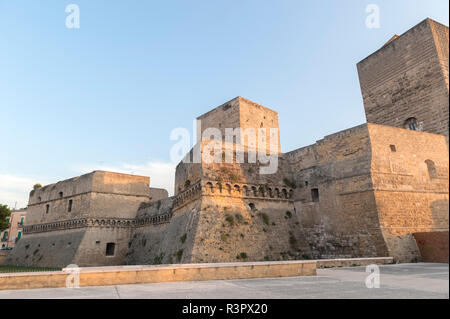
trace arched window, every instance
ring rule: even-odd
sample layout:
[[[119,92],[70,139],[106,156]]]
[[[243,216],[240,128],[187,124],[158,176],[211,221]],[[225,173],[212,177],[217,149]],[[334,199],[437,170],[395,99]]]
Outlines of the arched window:
[[[435,164],[432,160],[426,160],[425,162],[427,166],[429,178],[432,179],[438,178],[437,177],[437,172]]]
[[[263,187],[259,187],[258,194],[259,192],[259,196],[264,197],[265,197],[265,191]]]
[[[207,182],[209,183],[206,183],[207,189],[209,189],[209,190],[212,194],[214,191],[214,190],[213,186],[211,182]]]
[[[408,129],[416,131],[418,130],[418,123],[416,118],[412,117],[406,120],[404,126],[407,130]]]

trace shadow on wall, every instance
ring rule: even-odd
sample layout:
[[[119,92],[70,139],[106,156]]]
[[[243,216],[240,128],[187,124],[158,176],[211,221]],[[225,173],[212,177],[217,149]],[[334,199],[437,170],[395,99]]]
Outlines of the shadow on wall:
[[[432,213],[433,225],[435,229],[443,230],[447,230],[448,232],[449,222],[449,200],[436,200],[430,204],[430,209]]]

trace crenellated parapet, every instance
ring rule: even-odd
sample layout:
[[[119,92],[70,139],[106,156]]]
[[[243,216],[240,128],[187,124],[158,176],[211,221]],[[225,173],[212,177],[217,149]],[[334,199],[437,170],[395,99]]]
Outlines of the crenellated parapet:
[[[278,185],[233,183],[213,181],[199,181],[176,196],[175,197],[173,207],[175,208],[179,208],[203,196],[220,196],[244,198],[269,200],[288,201],[292,199],[294,191],[292,188],[284,187]]]
[[[38,233],[73,229],[91,227],[123,228],[135,227],[135,219],[111,218],[80,218],[78,219],[74,219],[47,223],[28,225],[23,228],[25,234]]]
[[[267,200],[289,200],[292,198],[294,191],[292,188],[284,187],[276,185],[260,184],[254,184],[232,183],[212,181],[205,181],[202,194],[208,196],[228,196],[235,197],[264,199]]]
[[[172,212],[168,212],[168,213],[161,214],[149,217],[141,218],[135,220],[135,227],[137,228],[146,226],[151,225],[156,225],[169,223],[172,217]]]

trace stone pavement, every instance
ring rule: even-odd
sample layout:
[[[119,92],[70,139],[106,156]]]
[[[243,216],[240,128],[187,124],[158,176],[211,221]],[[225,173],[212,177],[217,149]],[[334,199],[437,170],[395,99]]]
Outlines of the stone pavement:
[[[20,290],[8,290],[0,291],[0,298],[154,298],[193,298],[223,298],[227,299],[246,298],[363,298],[449,298],[449,264],[419,263],[415,264],[380,265],[380,288],[367,289],[364,281],[368,275],[363,267],[340,268],[318,269],[316,277],[294,277],[274,278],[178,282],[164,283],[87,287],[76,289],[59,288]]]

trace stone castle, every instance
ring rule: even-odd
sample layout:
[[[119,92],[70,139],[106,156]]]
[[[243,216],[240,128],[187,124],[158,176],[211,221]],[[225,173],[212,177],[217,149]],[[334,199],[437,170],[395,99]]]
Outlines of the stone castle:
[[[170,197],[165,190],[152,188],[148,177],[98,171],[33,190],[30,194],[23,236],[7,258],[4,264],[62,267],[72,264],[84,266],[251,261],[391,256],[398,262],[419,261],[421,256],[414,233],[448,232],[449,194],[449,81],[448,70],[449,32],[448,27],[427,18],[402,35],[395,37],[357,65],[366,115],[367,123],[325,137],[314,144],[286,153],[280,153],[279,135],[265,138],[268,144],[277,141],[278,168],[274,174],[258,174],[263,162],[249,162],[248,140],[244,138],[221,143],[221,153],[230,148],[235,158],[238,149],[243,150],[244,162],[238,163],[180,162],[176,169],[174,196]],[[278,113],[239,96],[199,117],[203,131],[209,128],[278,128]],[[203,153],[207,140],[201,140],[186,157],[193,158],[195,147]]]

